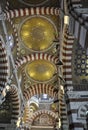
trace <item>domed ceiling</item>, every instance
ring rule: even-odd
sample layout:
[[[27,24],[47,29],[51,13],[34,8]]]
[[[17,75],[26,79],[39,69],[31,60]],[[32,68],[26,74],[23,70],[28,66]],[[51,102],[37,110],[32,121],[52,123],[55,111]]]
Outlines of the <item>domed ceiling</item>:
[[[41,94],[47,94],[53,98],[53,103],[49,109],[50,111],[54,111],[54,115],[55,115],[53,120],[55,124],[52,124],[52,128],[54,129],[56,124],[58,130],[59,122],[55,120],[57,116],[61,121],[61,125],[62,125],[60,129],[64,129],[63,125],[68,125],[65,102],[64,97],[64,88],[62,92],[61,86],[63,80],[63,76],[65,76],[66,84],[68,88],[72,87],[72,77],[74,78],[74,82],[76,82],[76,76],[80,83],[80,78],[82,78],[84,83],[84,77],[86,74],[86,80],[88,77],[88,61],[87,56],[81,48],[80,49],[76,47],[76,50],[73,46],[73,41],[74,41],[72,37],[67,30],[64,30],[63,24],[64,15],[65,11],[61,9],[59,5],[64,6],[63,8],[66,9],[66,7],[64,1],[58,0],[5,0],[0,2],[0,4],[5,5],[2,9],[4,10],[2,14],[6,19],[4,20],[1,16],[1,26],[6,24],[7,28],[5,26],[1,27],[1,33],[4,42],[6,42],[6,47],[8,55],[10,61],[7,61],[5,50],[1,43],[1,49],[0,53],[1,57],[0,62],[1,73],[0,71],[2,89],[0,85],[1,93],[4,89],[3,93],[7,94],[7,90],[6,85],[9,84],[9,88],[11,88],[10,96],[6,98],[9,100],[0,106],[0,116],[1,114],[0,120],[2,123],[2,115],[3,117],[3,122],[6,116],[6,122],[11,120],[11,129],[12,125],[17,123],[15,122],[19,122],[18,129],[22,126],[21,130],[27,128],[25,129],[31,130],[29,122],[30,113],[29,111],[30,107],[32,111],[36,108],[34,104],[32,104],[28,107],[26,106],[27,102],[31,97],[35,95],[39,95],[39,99]],[[50,112],[43,109],[45,100],[42,104],[42,110],[37,113],[38,114],[33,113],[34,117],[32,117],[34,122],[36,115],[45,114],[45,124],[46,122],[46,115]],[[27,123],[22,122],[23,115],[27,114]],[[61,67],[59,61],[62,60],[64,64],[63,68]],[[10,41],[9,36],[12,37],[12,42],[15,44],[7,44],[11,42]],[[8,77],[8,66],[10,69],[10,76]],[[76,52],[73,60],[71,55]],[[0,98],[4,98],[6,97],[2,94]],[[70,63],[72,59],[72,63],[76,63],[75,65]],[[66,32],[64,35],[64,37],[62,32]],[[74,48],[73,53],[72,51],[72,47]],[[49,114],[53,116],[52,112]],[[18,21],[16,24],[16,19]],[[8,50],[8,45],[10,48]],[[73,73],[71,72],[73,68]],[[55,107],[55,102],[57,104]],[[18,121],[20,117],[20,122]],[[63,31],[61,30],[63,27]],[[21,54],[21,50],[23,51]],[[86,82],[88,83],[88,79]],[[6,73],[7,76],[5,77]],[[46,105],[49,106],[49,104]],[[64,67],[64,72],[63,70]],[[40,105],[38,108],[39,109]],[[32,127],[32,122],[31,125]],[[8,78],[8,82],[7,81]]]
[[[21,40],[25,47],[32,50],[37,51],[43,51],[52,46],[53,42],[55,39],[55,35],[57,32],[56,28],[52,21],[45,17],[41,16],[34,16],[24,21],[21,26],[20,30],[20,34]]]
[[[56,69],[55,65],[50,62],[43,60],[36,60],[34,61],[29,64],[27,64],[26,68],[26,72],[28,76],[34,80],[41,82],[42,82],[52,79],[53,76],[56,71]]]

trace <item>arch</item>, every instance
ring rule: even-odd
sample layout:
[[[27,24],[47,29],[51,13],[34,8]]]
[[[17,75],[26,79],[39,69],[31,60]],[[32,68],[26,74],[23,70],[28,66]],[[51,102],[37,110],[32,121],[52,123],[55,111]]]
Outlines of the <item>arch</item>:
[[[54,92],[54,87],[50,85],[46,84],[37,84],[32,86],[31,86],[28,88],[24,90],[24,94],[23,94],[25,99],[28,100],[33,96],[39,94],[47,94],[52,97],[56,97],[57,96],[57,92]]]
[[[70,33],[69,35],[68,28],[69,27],[65,26],[64,36],[64,40],[62,46],[62,54],[63,68],[63,75],[65,78],[66,83],[68,87],[72,87],[72,61],[71,63],[72,56],[72,52],[74,40],[74,35],[73,37]]]
[[[0,92],[1,94],[6,85],[9,75],[9,61],[6,50],[5,45],[2,40],[1,38],[0,41]]]
[[[36,8],[30,7],[32,8],[18,9],[17,9],[6,11],[5,15],[6,19],[18,17],[24,16],[37,15],[59,15],[60,13],[59,9],[58,8],[50,7],[34,7]]]
[[[38,110],[40,111],[36,111],[28,121],[29,125],[32,125],[33,121],[39,116],[43,114],[46,114],[50,116],[55,120],[59,119],[58,118],[58,116],[53,112],[49,110]]]
[[[57,57],[53,55],[41,53],[33,53],[35,54],[30,54],[26,56],[24,56],[21,58],[17,59],[15,65],[16,65],[16,69],[17,68],[26,63],[29,62],[36,60],[40,60],[38,59],[42,60],[46,60],[56,63],[58,62],[58,57]]]
[[[86,115],[88,110],[88,103],[84,103],[86,104],[81,105],[78,110],[77,116],[79,117],[77,118],[86,119]]]
[[[18,119],[20,108],[20,97],[19,96],[17,87],[15,85],[11,85],[10,89],[9,93],[10,91],[10,95],[12,102],[12,119],[15,123]]]
[[[13,30],[15,38],[16,43],[18,43],[18,36],[17,27],[16,29],[15,25],[11,19],[8,19],[8,21],[10,24]]]
[[[13,121],[15,124],[18,119],[19,114],[20,110],[20,101],[18,93],[18,90],[15,85],[11,85],[8,89],[8,92],[6,89],[7,93],[6,92],[7,95],[5,97],[5,103],[4,101],[5,105],[3,104],[2,103],[3,108],[2,106],[0,110],[3,110],[3,114],[2,112],[1,114],[5,115],[3,116],[0,115],[2,118],[2,123],[3,121],[3,117],[10,123]],[[10,114],[5,114],[5,111],[8,113]]]

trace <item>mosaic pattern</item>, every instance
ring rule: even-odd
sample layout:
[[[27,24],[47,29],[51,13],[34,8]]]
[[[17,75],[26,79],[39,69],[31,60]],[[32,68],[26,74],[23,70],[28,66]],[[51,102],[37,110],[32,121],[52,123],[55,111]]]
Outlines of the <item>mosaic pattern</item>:
[[[37,125],[40,124],[38,125],[49,126],[53,126],[54,124],[53,118],[49,117],[47,114],[43,114],[41,115],[34,120],[33,125]]]
[[[44,81],[50,80],[53,76],[55,72],[56,68],[55,70],[55,65],[54,65],[51,63],[47,61],[43,60],[37,60],[35,61],[34,61],[26,66],[26,72],[28,76],[34,80],[41,81],[43,82]]]
[[[24,22],[21,27],[20,32],[21,41],[23,42],[24,46],[28,48],[29,49],[31,49],[37,51],[45,50],[45,49],[49,48],[52,44],[55,38],[56,30],[53,24],[50,20],[45,17],[41,16],[42,17],[35,16],[37,17],[32,17],[29,19],[25,21]]]
[[[75,74],[78,76],[88,76],[88,55],[86,55],[86,51],[82,48],[80,47],[82,46],[78,47],[77,48],[75,51],[76,56],[75,59]]]

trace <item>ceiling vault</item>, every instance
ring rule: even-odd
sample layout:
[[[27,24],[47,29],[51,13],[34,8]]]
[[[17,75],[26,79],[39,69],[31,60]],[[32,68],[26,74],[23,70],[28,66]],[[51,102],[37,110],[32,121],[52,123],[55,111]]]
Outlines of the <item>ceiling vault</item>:
[[[88,8],[87,6],[88,2],[85,0],[84,3],[80,0],[15,0],[3,0],[3,2],[0,0],[0,130],[35,130],[39,129],[54,130],[78,130],[78,128],[81,130],[87,130],[88,126],[87,117],[88,105],[85,103],[88,99],[88,94],[86,90],[88,89],[87,84],[88,84],[88,57],[87,53],[88,49],[88,40],[87,36],[88,32]],[[82,84],[87,86],[83,87],[82,88]],[[81,89],[84,90],[82,94]],[[79,84],[81,87],[78,87]]]

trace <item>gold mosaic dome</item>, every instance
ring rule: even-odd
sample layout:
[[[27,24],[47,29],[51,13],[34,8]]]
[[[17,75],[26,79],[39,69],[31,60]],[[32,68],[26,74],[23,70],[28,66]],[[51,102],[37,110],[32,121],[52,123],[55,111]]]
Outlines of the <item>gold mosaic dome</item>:
[[[28,64],[27,64],[26,68],[26,72],[28,76],[32,79],[36,81],[42,82],[47,81],[51,79],[52,79],[53,76],[56,71],[56,66],[52,63],[48,61],[44,60],[36,60],[32,62]]]
[[[25,47],[32,50],[37,51],[44,51],[50,47],[52,46],[53,42],[53,41],[55,38],[56,29],[53,23],[48,19],[44,17],[41,17],[37,16],[26,20],[27,21],[24,21],[20,29],[20,34],[21,40]]]

